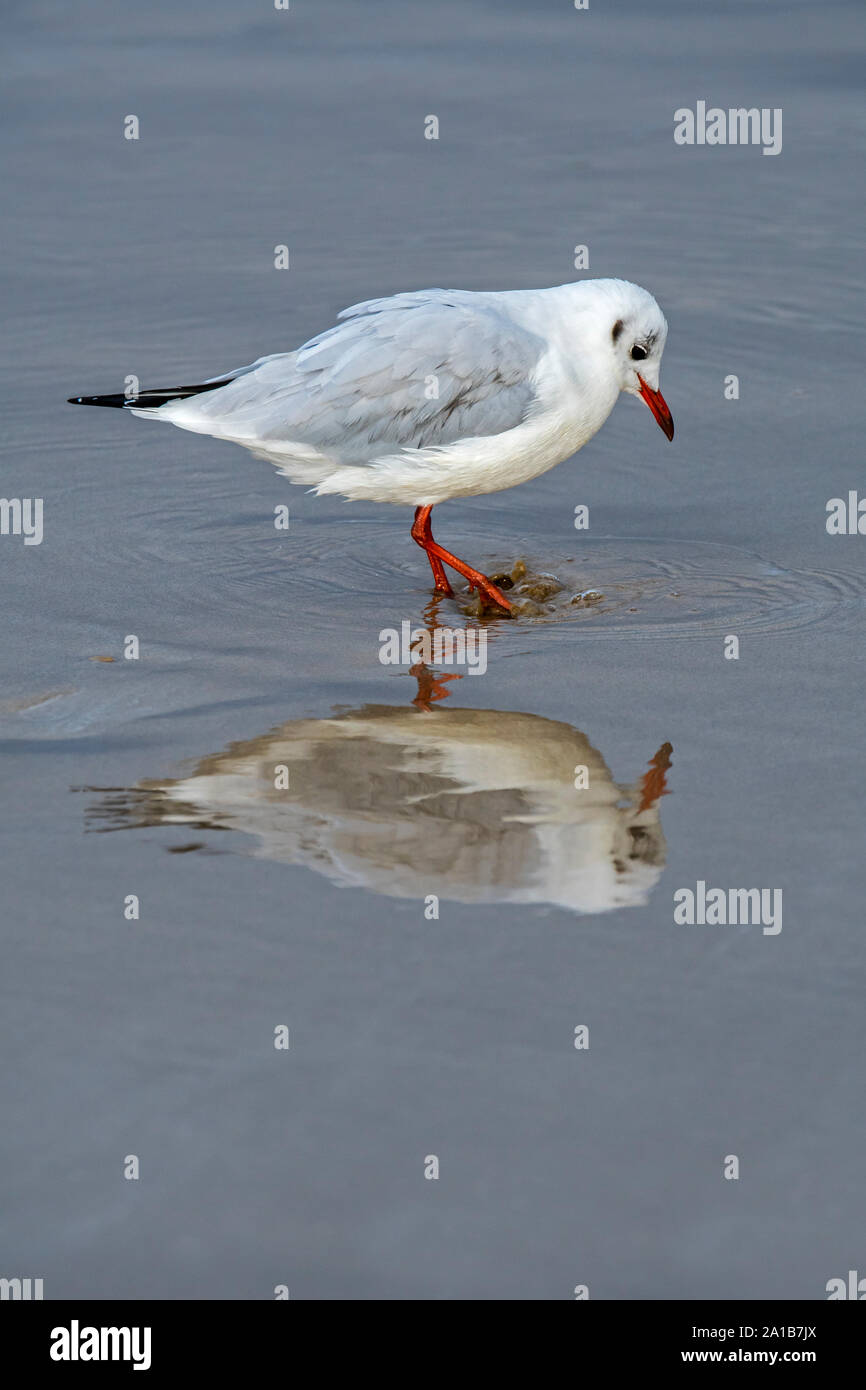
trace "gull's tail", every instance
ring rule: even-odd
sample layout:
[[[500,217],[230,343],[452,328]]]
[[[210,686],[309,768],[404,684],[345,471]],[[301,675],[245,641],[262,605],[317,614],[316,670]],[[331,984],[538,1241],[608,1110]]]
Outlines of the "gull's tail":
[[[155,409],[171,401],[180,400],[222,387],[232,380],[232,376],[224,376],[217,379],[196,385],[167,388],[155,388],[143,391],[135,395],[115,394],[81,396],[68,398],[68,403],[117,408],[146,409]]]

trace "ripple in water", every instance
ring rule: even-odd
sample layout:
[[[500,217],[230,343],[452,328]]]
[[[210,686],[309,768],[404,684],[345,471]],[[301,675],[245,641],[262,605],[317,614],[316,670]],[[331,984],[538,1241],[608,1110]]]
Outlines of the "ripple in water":
[[[719,630],[773,634],[798,630],[829,619],[844,623],[846,608],[864,602],[864,577],[857,574],[784,569],[759,556],[717,542],[582,537],[565,543],[529,537],[516,541],[510,552],[486,553],[484,540],[450,531],[443,542],[493,577],[505,576],[517,621],[494,616],[483,620],[517,632],[532,627],[552,636],[565,624],[579,626],[586,635],[623,638],[717,637]],[[348,624],[368,626],[395,612],[416,618],[433,593],[426,557],[407,538],[396,517],[302,518],[280,537],[257,516],[242,515],[226,526],[160,513],[146,518],[132,547],[147,568],[159,562],[162,599],[169,609],[218,611],[239,621],[252,610],[274,621],[304,624],[311,634],[329,633]],[[456,598],[436,601],[436,621],[441,625],[480,618],[478,602],[459,577],[450,572]]]
[[[516,621],[493,616],[486,620],[505,630],[539,629],[552,635],[565,624],[578,625],[588,635],[619,638],[716,637],[720,630],[772,634],[799,630],[831,618],[842,619],[848,606],[862,605],[866,588],[862,575],[785,569],[746,551],[712,542],[606,538],[598,540],[581,539],[570,553],[547,543],[542,556],[537,539],[516,544],[510,555],[485,556],[466,546],[468,556],[498,582],[503,582],[515,607]],[[392,527],[353,522],[350,545],[342,545],[337,555],[324,544],[321,533],[311,542],[298,535],[293,542],[290,576],[282,571],[307,622],[317,629],[334,623],[335,612],[364,612],[386,605],[390,612],[401,600],[409,613],[430,596],[423,554],[393,556],[395,538]],[[477,599],[454,574],[455,599],[436,599],[437,623],[480,616]]]

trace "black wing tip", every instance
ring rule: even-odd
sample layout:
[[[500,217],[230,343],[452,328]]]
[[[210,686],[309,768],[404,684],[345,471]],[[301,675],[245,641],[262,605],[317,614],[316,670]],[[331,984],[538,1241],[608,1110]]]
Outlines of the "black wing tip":
[[[82,396],[67,398],[67,403],[98,406],[121,408],[130,403],[130,399],[122,394],[114,394],[110,395],[90,396]]]
[[[134,407],[156,409],[171,401],[185,399],[191,396],[214,390],[226,385],[233,378],[225,377],[214,381],[190,386],[144,390],[133,396],[117,394],[82,396],[67,398],[67,403],[117,408]]]

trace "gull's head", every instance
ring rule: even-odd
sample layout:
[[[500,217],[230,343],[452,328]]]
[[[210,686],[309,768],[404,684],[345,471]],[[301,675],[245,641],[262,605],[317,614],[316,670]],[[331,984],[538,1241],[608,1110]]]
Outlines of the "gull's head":
[[[597,297],[594,307],[621,390],[640,397],[645,401],[657,422],[669,440],[673,438],[674,426],[671,413],[659,389],[660,369],[667,333],[667,323],[655,299],[644,289],[628,282],[613,280],[583,283],[596,287]]]

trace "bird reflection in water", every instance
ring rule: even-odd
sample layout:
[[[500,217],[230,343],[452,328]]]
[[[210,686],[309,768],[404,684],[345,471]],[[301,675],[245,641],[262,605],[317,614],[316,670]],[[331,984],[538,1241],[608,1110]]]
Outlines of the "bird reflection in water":
[[[664,867],[666,847],[658,810],[671,760],[671,744],[663,743],[635,784],[619,785],[587,736],[566,723],[527,713],[441,706],[453,677],[418,663],[411,669],[418,686],[413,702],[404,706],[369,705],[325,718],[298,718],[201,760],[187,777],[143,781],[131,789],[103,791],[88,814],[88,829],[104,831],[157,826],[185,826],[205,831],[232,830],[249,836],[253,856],[311,868],[338,886],[362,887],[388,897],[422,899],[429,893],[460,903],[553,905],[578,913],[596,913],[645,903]]]

